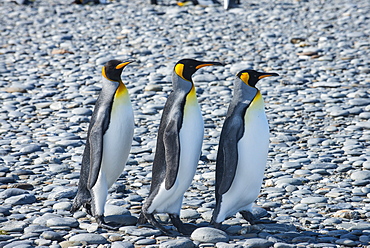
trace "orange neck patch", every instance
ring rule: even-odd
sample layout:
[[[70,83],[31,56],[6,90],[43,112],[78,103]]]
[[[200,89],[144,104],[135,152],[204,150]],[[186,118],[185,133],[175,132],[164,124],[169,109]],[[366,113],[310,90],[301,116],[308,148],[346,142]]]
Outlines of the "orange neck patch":
[[[196,91],[194,85],[192,85],[192,87],[188,94],[187,93],[186,100],[186,104],[192,104],[197,103]]]
[[[126,87],[121,80],[119,83],[119,87],[117,89],[115,94],[115,98],[118,98],[123,96],[127,94],[128,94],[127,88]]]

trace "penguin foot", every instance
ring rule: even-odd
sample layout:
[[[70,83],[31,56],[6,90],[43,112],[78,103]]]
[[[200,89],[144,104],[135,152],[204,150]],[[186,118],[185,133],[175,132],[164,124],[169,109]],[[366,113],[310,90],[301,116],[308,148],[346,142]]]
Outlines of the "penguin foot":
[[[100,228],[102,228],[110,230],[118,230],[121,225],[118,223],[112,222],[106,223],[103,216],[97,216],[99,217],[95,217],[98,224]]]
[[[214,227],[214,228],[221,229],[222,223],[217,223],[212,220],[210,224],[210,225]]]
[[[146,217],[143,213],[143,211],[142,211],[139,216],[137,223],[139,225],[144,225],[148,223],[148,221]]]
[[[251,212],[247,211],[240,211],[240,213],[243,217],[246,220],[252,225],[256,224],[256,223],[258,220],[259,219],[255,217]]]
[[[179,215],[175,214],[169,214],[169,216],[173,225],[175,226],[178,231],[179,232],[185,235],[191,235],[192,232],[196,229],[197,229],[197,226],[194,225],[189,223],[185,224],[180,220]]]
[[[173,236],[173,234],[158,222],[155,218],[153,214],[154,213],[150,214],[144,213],[142,212],[145,217],[151,225],[152,225],[161,231],[165,234],[169,236]]]
[[[189,223],[184,223],[182,228],[178,229],[179,232],[185,235],[190,236],[193,232],[195,230],[198,228],[196,225]]]

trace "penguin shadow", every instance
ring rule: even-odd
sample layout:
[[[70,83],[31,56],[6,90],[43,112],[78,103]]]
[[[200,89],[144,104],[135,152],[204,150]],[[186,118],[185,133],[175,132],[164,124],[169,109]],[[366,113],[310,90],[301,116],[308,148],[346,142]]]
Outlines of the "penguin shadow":
[[[171,225],[171,220],[165,213],[156,218],[156,221],[163,227],[160,229],[156,228],[156,227],[148,222],[141,224],[135,225],[139,228],[147,228],[160,230],[163,234],[172,237],[189,237],[196,229],[204,227],[209,227],[218,229],[223,231],[227,233],[231,236],[235,236],[237,231],[241,231],[242,234],[252,233],[260,231],[263,229],[262,225],[276,224],[277,222],[271,219],[271,215],[267,212],[258,207],[254,207],[252,213],[248,213],[248,214],[244,212],[240,213],[242,217],[243,221],[238,223],[228,224],[227,225],[228,221],[233,219],[233,217],[228,218],[225,222],[225,224],[216,224],[211,221],[204,221],[196,223],[182,223],[182,224],[188,232],[179,232],[174,225]],[[244,224],[249,222],[249,226],[243,226],[240,224]],[[284,229],[284,225],[280,224],[280,228]]]
[[[185,233],[184,232],[180,232],[176,229],[177,228],[169,223],[172,222],[168,220],[168,221],[157,220],[158,222],[162,227],[161,229],[156,228],[155,226],[149,223],[137,224],[137,228],[145,228],[156,229],[162,232],[162,234],[166,235],[170,237],[189,237],[192,233],[195,230],[201,226],[191,223],[184,223],[182,224],[185,229],[189,231]]]
[[[255,206],[254,206],[252,212],[245,211],[241,211],[239,212],[240,218],[240,223],[238,224],[235,223],[234,217],[227,218],[222,224],[220,223],[213,223],[213,221],[210,222],[209,226],[212,227],[228,232],[228,229],[232,227],[239,226],[241,226],[239,224],[244,224],[248,223],[249,225],[248,227],[252,229],[257,226],[259,225],[270,224],[276,224],[277,222],[271,218],[271,214],[262,208]],[[231,223],[233,224],[226,224],[228,223],[232,222]]]

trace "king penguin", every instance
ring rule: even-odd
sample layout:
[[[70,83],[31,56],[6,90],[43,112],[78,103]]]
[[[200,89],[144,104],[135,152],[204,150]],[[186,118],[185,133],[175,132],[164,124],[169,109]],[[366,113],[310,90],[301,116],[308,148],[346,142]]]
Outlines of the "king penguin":
[[[222,64],[218,62],[204,62],[191,59],[182,59],[175,64],[172,76],[172,80],[173,90],[170,94],[165,104],[159,128],[156,147],[156,151],[153,163],[152,172],[152,181],[149,196],[143,205],[138,224],[144,224],[147,220],[154,226],[165,233],[170,234],[154,217],[154,213],[168,213],[172,223],[180,233],[189,234],[196,228],[183,224],[179,217],[181,207],[184,193],[188,189],[195,174],[200,156],[204,130],[203,120],[196,96],[196,92],[192,77],[195,72],[202,67]]]
[[[72,213],[78,210],[81,206],[85,207],[86,211],[95,218],[100,227],[109,228],[115,228],[104,221],[104,209],[109,188],[114,184],[123,171],[131,148],[134,130],[134,116],[129,94],[127,89],[121,78],[121,74],[124,67],[132,62],[124,62],[117,60],[110,60],[103,66],[102,71],[103,80],[102,83],[102,89],[96,102],[94,111],[92,115],[88,131],[85,148],[83,155],[77,195],[74,200],[71,210]]]
[[[215,191],[216,205],[213,212],[211,224],[218,228],[224,220],[238,212],[248,221],[253,225],[255,218],[252,213],[252,206],[260,191],[267,161],[269,142],[269,127],[265,112],[264,103],[261,93],[256,87],[257,82],[262,78],[279,75],[275,73],[263,73],[252,70],[242,70],[237,74],[237,78],[234,83],[234,94],[227,113],[221,133],[216,162],[216,184]]]

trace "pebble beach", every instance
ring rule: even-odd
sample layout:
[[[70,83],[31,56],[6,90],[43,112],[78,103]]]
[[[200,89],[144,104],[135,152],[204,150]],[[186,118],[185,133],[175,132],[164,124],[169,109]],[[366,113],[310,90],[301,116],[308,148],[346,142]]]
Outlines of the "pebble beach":
[[[240,5],[227,11],[221,5],[203,6],[177,6],[174,0],[158,0],[159,5],[149,5],[149,0],[117,1],[95,5],[78,5],[62,0],[36,0],[30,5],[19,5],[7,0],[1,0],[0,6],[0,247],[11,248],[52,247],[172,248],[211,247],[223,248],[242,247],[270,248],[338,247],[370,247],[370,0],[242,0]],[[171,75],[174,64],[182,58],[223,62],[225,66],[201,68],[193,77],[205,124],[205,132],[201,158],[192,185],[185,194],[180,217],[186,223],[193,223],[199,227],[189,236],[166,236],[152,226],[136,227],[141,206],[148,195],[157,134],[163,107],[171,88]],[[277,73],[281,76],[262,79],[257,85],[263,96],[270,128],[270,145],[264,180],[254,213],[261,220],[252,226],[238,214],[224,221],[221,230],[208,226],[214,206],[215,166],[219,139],[227,108],[232,96],[235,74],[244,68]],[[98,228],[94,219],[81,210],[73,214],[69,212],[76,192],[88,125],[101,85],[101,68],[110,58],[133,62],[124,69],[122,78],[129,91],[135,114],[135,132],[132,148],[124,172],[109,191],[105,214],[107,219],[123,224],[117,231]],[[166,214],[157,214],[158,219],[169,229],[173,228]]]

